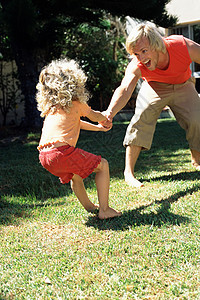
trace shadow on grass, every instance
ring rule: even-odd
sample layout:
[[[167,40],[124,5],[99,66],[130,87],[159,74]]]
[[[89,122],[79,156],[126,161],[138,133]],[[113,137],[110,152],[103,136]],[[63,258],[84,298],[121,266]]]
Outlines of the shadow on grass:
[[[171,203],[178,202],[179,198],[183,197],[188,194],[192,194],[194,192],[199,191],[200,185],[196,185],[195,187],[186,189],[185,191],[181,191],[172,195],[166,199],[160,200],[156,200],[148,205],[144,205],[132,210],[130,210],[123,212],[122,216],[116,218],[105,220],[100,220],[95,216],[89,216],[87,223],[86,221],[86,226],[95,228],[101,230],[112,230],[116,231],[123,230],[121,231],[128,230],[133,226],[134,227],[144,225],[149,225],[159,227],[166,225],[179,225],[182,223],[186,223],[190,222],[190,218],[176,214],[170,212]],[[151,209],[152,207],[154,211],[145,212],[146,209]],[[157,211],[155,212],[155,205],[159,205]]]
[[[180,172],[176,174],[163,175],[163,176],[154,177],[150,179],[145,179],[145,182],[161,181],[170,181],[193,180],[200,180],[200,172],[198,171],[191,171],[193,172],[187,171],[189,172]]]
[[[17,224],[19,219],[27,218],[31,217],[33,210],[34,210],[41,207],[54,207],[59,206],[66,205],[66,201],[62,200],[54,201],[53,203],[49,202],[44,202],[32,204],[30,204],[10,203],[1,199],[0,204],[0,224],[3,225],[10,225]]]

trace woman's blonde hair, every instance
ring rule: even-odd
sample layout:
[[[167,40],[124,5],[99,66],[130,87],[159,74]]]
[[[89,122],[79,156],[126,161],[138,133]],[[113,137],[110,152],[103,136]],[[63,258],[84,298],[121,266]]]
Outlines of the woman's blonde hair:
[[[38,104],[38,110],[41,111],[41,116],[44,117],[50,110],[53,114],[59,107],[68,112],[70,107],[72,106],[72,101],[78,101],[83,103],[87,102],[90,96],[89,93],[85,87],[87,77],[83,71],[79,66],[78,63],[73,60],[63,59],[53,61],[42,69],[39,77],[39,81],[36,87],[37,89],[36,99]]]
[[[131,32],[128,37],[126,41],[126,49],[129,54],[134,54],[134,49],[138,40],[144,37],[148,38],[149,42],[149,44],[152,50],[160,51],[164,53],[166,52],[166,48],[162,36],[159,31],[155,26],[149,24],[141,23],[143,24],[138,24]]]

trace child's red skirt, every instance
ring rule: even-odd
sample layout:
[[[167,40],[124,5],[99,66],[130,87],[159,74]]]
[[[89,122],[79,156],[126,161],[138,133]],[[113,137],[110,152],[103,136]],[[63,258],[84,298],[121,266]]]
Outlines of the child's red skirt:
[[[101,161],[101,157],[72,146],[67,145],[47,150],[41,150],[39,154],[39,159],[42,166],[54,175],[59,177],[61,183],[68,183],[72,178],[75,173],[84,179],[89,176],[99,164]]]

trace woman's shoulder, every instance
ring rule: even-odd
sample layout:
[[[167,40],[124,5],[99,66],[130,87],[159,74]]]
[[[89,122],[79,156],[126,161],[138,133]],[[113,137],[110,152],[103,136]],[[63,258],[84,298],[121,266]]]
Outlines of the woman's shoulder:
[[[165,44],[169,47],[173,47],[173,46],[177,47],[178,45],[183,46],[181,45],[186,45],[185,40],[183,35],[171,35],[164,38],[164,40]]]

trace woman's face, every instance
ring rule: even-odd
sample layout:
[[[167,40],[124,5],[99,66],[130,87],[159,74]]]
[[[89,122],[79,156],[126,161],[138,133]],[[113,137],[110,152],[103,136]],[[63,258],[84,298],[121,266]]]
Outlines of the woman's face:
[[[133,54],[137,57],[138,61],[142,63],[145,67],[151,71],[155,70],[157,68],[159,61],[159,52],[151,49],[148,38],[144,37],[142,37],[142,38],[138,40],[134,48],[134,52]]]

